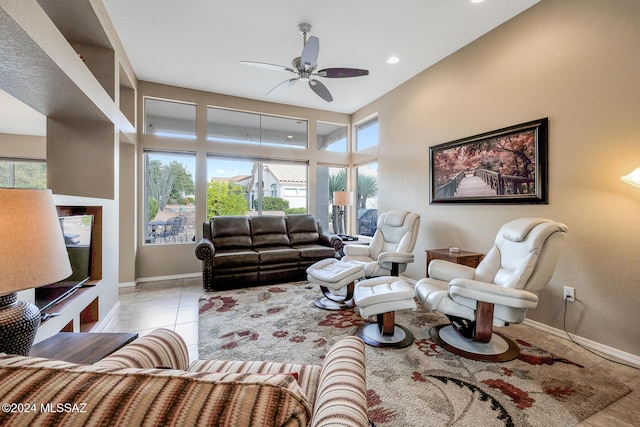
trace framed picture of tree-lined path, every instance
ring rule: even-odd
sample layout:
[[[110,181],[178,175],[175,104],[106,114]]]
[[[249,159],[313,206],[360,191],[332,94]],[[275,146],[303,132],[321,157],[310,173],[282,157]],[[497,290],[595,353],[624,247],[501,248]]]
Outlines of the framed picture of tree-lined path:
[[[536,204],[548,204],[548,172],[547,167],[548,145],[548,118],[533,121],[430,147],[429,151],[430,165],[430,203]]]

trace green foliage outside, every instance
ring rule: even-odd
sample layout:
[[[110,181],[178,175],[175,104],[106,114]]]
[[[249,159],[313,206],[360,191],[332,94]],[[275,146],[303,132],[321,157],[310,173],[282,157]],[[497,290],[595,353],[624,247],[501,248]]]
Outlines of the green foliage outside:
[[[170,168],[174,177],[173,187],[169,197],[170,204],[177,204],[184,205],[189,197],[195,194],[195,187],[193,177],[187,172],[182,164],[176,161],[172,161],[170,164]]]
[[[377,193],[377,180],[375,177],[367,175],[358,175],[357,184],[357,207],[360,209],[365,209],[366,205],[367,199],[376,195]]]
[[[21,188],[42,189],[47,188],[46,183],[46,163],[38,161],[10,161],[0,160],[0,187],[10,187]]]
[[[329,201],[332,205],[333,201],[333,193],[337,191],[346,191],[346,169],[340,169],[338,173],[329,176]]]
[[[158,203],[156,199],[154,198],[149,198],[148,201],[148,221],[152,221],[158,213],[159,209]]]
[[[158,159],[150,159],[148,163],[148,185],[150,196],[156,200],[160,210],[163,210],[167,204],[185,204],[189,197],[194,195],[195,189],[193,178],[186,170],[184,165],[174,160],[167,164]]]
[[[262,202],[262,211],[286,211],[289,207],[289,201],[281,198],[273,197],[263,197]]]
[[[245,190],[243,186],[232,182],[209,182],[207,190],[207,218],[218,216],[235,215],[245,215],[249,208],[249,204],[245,198]]]
[[[298,208],[293,208],[285,209],[285,214],[289,215],[292,214],[306,214],[307,212],[306,208],[300,207]]]

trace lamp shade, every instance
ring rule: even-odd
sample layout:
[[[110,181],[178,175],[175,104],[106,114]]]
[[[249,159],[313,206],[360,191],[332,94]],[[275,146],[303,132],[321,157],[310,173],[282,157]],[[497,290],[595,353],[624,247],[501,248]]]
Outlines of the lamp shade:
[[[333,204],[337,206],[348,206],[352,204],[353,194],[352,192],[348,191],[337,191],[333,193]]]
[[[72,272],[51,190],[11,189],[0,189],[0,296],[22,290],[50,284],[64,279],[72,274]]]
[[[633,186],[638,187],[640,188],[640,166],[633,171],[627,175],[621,177],[621,180]]]

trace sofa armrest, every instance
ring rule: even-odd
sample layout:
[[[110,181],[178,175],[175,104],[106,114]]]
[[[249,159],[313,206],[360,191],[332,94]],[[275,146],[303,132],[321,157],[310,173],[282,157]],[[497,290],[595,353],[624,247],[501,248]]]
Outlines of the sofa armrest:
[[[329,242],[330,246],[332,246],[336,252],[340,252],[344,247],[345,246],[343,240],[338,235],[333,234],[329,235],[328,234]]]
[[[215,253],[215,248],[212,241],[204,237],[196,246],[195,250],[195,254],[198,259],[203,261],[206,260],[212,260]]]
[[[159,328],[127,345],[110,355],[95,363],[94,366],[113,368],[168,368],[182,370],[186,370],[189,364],[189,358],[187,346],[179,334],[173,331],[168,329]]]
[[[344,425],[367,427],[368,423],[368,411],[366,391],[365,351],[363,342],[358,337],[346,337],[339,341],[330,349],[325,358],[320,376],[317,394],[314,407],[314,413],[311,426],[316,427],[324,427]]]

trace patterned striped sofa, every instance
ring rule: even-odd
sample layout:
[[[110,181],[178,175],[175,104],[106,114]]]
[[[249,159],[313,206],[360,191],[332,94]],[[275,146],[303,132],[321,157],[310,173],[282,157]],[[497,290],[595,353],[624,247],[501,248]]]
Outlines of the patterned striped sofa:
[[[187,348],[178,334],[166,329],[157,329],[93,365],[78,365],[47,359],[0,354],[0,425],[25,426],[29,425],[164,426],[326,426],[368,426],[365,381],[364,346],[358,338],[347,337],[335,344],[327,354],[322,366],[266,362],[199,360],[189,366]]]

